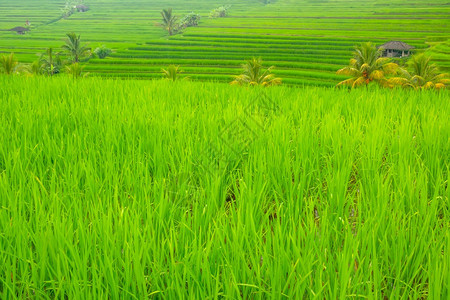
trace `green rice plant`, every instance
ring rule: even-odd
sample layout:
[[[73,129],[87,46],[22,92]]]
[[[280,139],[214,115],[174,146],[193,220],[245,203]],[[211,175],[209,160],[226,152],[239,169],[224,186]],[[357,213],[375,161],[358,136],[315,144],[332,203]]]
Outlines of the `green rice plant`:
[[[149,2],[145,0],[126,1],[116,0],[95,2],[90,13],[82,14],[75,13],[66,19],[61,18],[61,5],[56,5],[55,1],[41,0],[37,6],[34,0],[21,0],[18,5],[15,0],[2,0],[0,4],[0,28],[5,30],[23,24],[25,20],[18,20],[16,16],[24,16],[31,21],[33,32],[25,37],[0,30],[0,52],[8,53],[14,52],[18,60],[29,65],[36,59],[35,54],[49,47],[59,51],[61,37],[69,31],[81,32],[84,40],[89,43],[106,44],[118,52],[117,60],[127,61],[131,58],[143,58],[127,51],[139,44],[148,47],[138,51],[150,58],[168,58],[167,62],[160,64],[159,68],[172,63],[178,56],[175,52],[183,52],[183,60],[196,58],[195,65],[209,67],[208,60],[235,60],[242,55],[260,57],[281,69],[286,68],[300,70],[323,71],[322,65],[328,65],[327,71],[332,76],[334,65],[345,65],[344,58],[350,56],[352,46],[363,41],[370,41],[378,45],[390,40],[400,40],[416,47],[417,51],[424,50],[432,54],[434,61],[444,73],[449,71],[448,62],[448,53],[445,42],[449,39],[449,35],[440,29],[450,9],[444,0],[434,0],[431,6],[425,2],[415,3],[396,0],[391,1],[381,0],[376,3],[366,3],[347,0],[335,1],[302,1],[301,5],[294,1],[284,0],[264,5],[259,1],[228,0],[224,3],[218,0],[205,0],[180,2],[175,0]],[[167,7],[174,7],[182,17],[193,11],[202,16],[208,16],[210,9],[222,5],[233,5],[233,15],[226,18],[204,19],[202,26],[186,28],[182,35],[165,36],[164,31],[148,24],[160,21],[160,11]],[[140,67],[133,64],[128,72],[138,72]],[[202,59],[201,51],[210,56]],[[204,75],[210,74],[206,68]],[[102,65],[113,64],[108,61]],[[312,66],[305,67],[310,61]],[[120,72],[126,77],[127,72]],[[230,61],[223,64],[231,65]]]
[[[120,79],[84,78],[74,81],[65,76],[49,77],[0,76],[0,270],[0,298],[137,299],[227,298],[236,299],[324,298],[446,299],[450,296],[448,251],[449,243],[449,114],[448,91],[389,89],[370,86],[366,89],[344,90],[314,87],[294,88],[286,86],[241,88],[223,84],[187,81],[171,82],[164,80],[127,80],[125,71]]]

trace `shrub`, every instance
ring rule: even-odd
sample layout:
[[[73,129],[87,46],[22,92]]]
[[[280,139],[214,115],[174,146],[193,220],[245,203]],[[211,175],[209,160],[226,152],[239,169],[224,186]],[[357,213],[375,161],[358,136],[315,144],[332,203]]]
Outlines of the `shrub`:
[[[210,18],[219,18],[226,17],[228,14],[228,9],[231,7],[229,6],[222,6],[220,7],[215,9],[210,12]]]
[[[75,79],[82,77],[86,77],[90,74],[88,73],[83,73],[84,69],[84,66],[81,65],[77,62],[65,67],[65,70],[67,74],[69,74]]]
[[[4,74],[10,75],[15,73],[19,70],[18,69],[19,64],[15,57],[14,53],[11,53],[11,54],[7,56],[5,55],[0,57],[0,73],[6,73]]]
[[[98,47],[93,51],[98,58],[103,59],[110,55],[112,52],[112,50],[103,45],[104,46]]]
[[[180,21],[180,27],[182,28],[193,27],[198,26],[201,16],[200,18],[200,15],[193,12],[192,12],[184,16]]]
[[[182,73],[182,70],[181,70],[179,65],[169,65],[167,69],[162,69],[162,72],[164,76],[164,78],[172,81],[176,81],[180,79],[186,80],[190,78],[188,77],[181,78],[179,73]]]

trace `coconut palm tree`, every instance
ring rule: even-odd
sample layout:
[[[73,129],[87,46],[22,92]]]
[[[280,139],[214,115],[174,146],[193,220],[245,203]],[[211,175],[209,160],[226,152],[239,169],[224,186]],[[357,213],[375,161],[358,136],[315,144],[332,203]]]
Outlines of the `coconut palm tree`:
[[[78,36],[74,33],[68,33],[66,34],[67,38],[65,40],[65,45],[62,46],[62,49],[65,50],[70,57],[71,63],[78,63],[81,59],[89,54],[90,50],[90,48],[86,47],[87,46],[81,44],[81,39],[79,34]]]
[[[170,36],[172,36],[176,31],[178,27],[177,22],[177,17],[172,14],[172,9],[170,8],[168,9],[163,9],[161,12],[162,19],[162,23],[159,25],[162,27],[166,30],[167,30]]]
[[[179,65],[168,65],[170,66],[166,69],[162,69],[163,75],[164,73],[164,78],[167,79],[174,81],[176,81],[180,79],[180,73],[182,73],[182,70],[181,70]],[[188,77],[184,77],[183,80],[189,79],[188,78]]]
[[[390,83],[395,86],[400,86],[408,88],[418,89],[422,89],[433,88],[440,89],[444,88],[450,84],[449,75],[444,73],[440,73],[439,69],[436,65],[431,62],[431,57],[424,54],[419,54],[413,56],[408,62],[409,71],[405,69],[400,70],[401,77],[396,77],[389,79]]]
[[[19,66],[18,62],[15,58],[14,53],[9,54],[11,55],[5,55],[0,57],[0,71],[8,75],[10,75],[18,71]]]
[[[72,76],[74,80],[81,77],[86,77],[90,74],[88,73],[84,73],[83,75],[84,66],[81,66],[80,63],[77,62],[67,66],[65,68],[66,73],[72,75]]]
[[[234,81],[231,82],[231,84],[236,85],[254,85],[269,86],[280,85],[282,82],[281,78],[276,78],[272,71],[274,68],[274,66],[269,67],[268,69],[264,70],[261,58],[252,58],[242,65],[243,70],[242,74],[238,76],[234,76]]]
[[[351,78],[338,83],[337,86],[347,85],[353,88],[368,84],[372,82],[376,82],[383,86],[389,86],[389,82],[386,78],[387,75],[395,75],[398,69],[398,65],[392,62],[390,58],[381,57],[383,50],[382,48],[377,49],[373,43],[367,42],[355,47],[355,50],[348,66],[337,71],[337,74],[351,76]]]

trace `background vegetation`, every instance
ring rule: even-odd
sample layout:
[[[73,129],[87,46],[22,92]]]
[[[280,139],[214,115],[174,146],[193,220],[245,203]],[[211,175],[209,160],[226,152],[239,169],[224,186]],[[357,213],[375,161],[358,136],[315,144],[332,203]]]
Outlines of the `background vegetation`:
[[[75,13],[67,18],[61,18],[61,10],[66,5],[64,0],[21,0],[19,6],[16,0],[1,0],[0,5],[0,29],[10,29],[16,26],[23,26],[27,19],[31,22],[31,31],[23,36],[7,31],[0,31],[0,52],[10,53],[15,52],[20,62],[30,63],[36,60],[36,53],[43,53],[47,47],[59,48],[66,33],[75,31],[93,49],[103,45],[115,51],[108,59],[91,59],[85,70],[94,75],[127,78],[151,78],[160,77],[160,69],[170,64],[179,65],[192,80],[214,80],[228,82],[232,75],[240,75],[240,64],[253,57],[261,57],[268,66],[276,65],[275,76],[283,78],[283,84],[333,86],[347,77],[335,74],[336,70],[347,64],[354,45],[367,41],[380,45],[390,40],[400,40],[415,46],[418,50],[427,49],[443,72],[450,71],[449,48],[449,21],[450,9],[446,0],[420,1],[388,0],[367,1],[345,0],[334,1],[288,0],[269,1],[251,0],[198,0],[194,1],[182,0],[134,0],[130,1],[114,0],[84,0],[91,9],[84,13]],[[182,33],[169,37],[167,31],[156,24],[161,23],[161,10],[172,7],[174,15],[181,19],[192,12],[202,15],[198,27],[187,27]],[[209,18],[211,11],[222,6],[228,7],[228,16],[223,18]]]

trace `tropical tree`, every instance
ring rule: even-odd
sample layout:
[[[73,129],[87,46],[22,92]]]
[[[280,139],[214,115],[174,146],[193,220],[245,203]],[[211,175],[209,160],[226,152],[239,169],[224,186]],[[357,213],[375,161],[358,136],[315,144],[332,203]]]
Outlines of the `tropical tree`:
[[[78,36],[74,33],[68,33],[66,34],[67,38],[65,40],[65,45],[62,46],[62,49],[69,55],[71,63],[77,63],[84,57],[89,55],[90,49],[81,43],[81,38],[79,34]]]
[[[431,62],[431,57],[424,54],[413,55],[407,64],[409,71],[406,69],[400,69],[400,73],[401,77],[390,78],[389,81],[393,86],[401,86],[406,88],[421,89],[435,88],[440,89],[444,88],[450,84],[449,74],[444,73],[440,73],[439,68]]]
[[[48,48],[45,54],[41,55],[40,59],[39,59],[42,64],[43,69],[45,69],[42,71],[48,75],[52,76],[59,73],[63,67],[63,62],[59,53],[54,54],[53,52],[53,48]]]
[[[95,54],[98,58],[103,59],[110,55],[112,52],[112,50],[111,49],[106,47],[107,46],[102,45],[101,47],[97,47],[94,51]]]
[[[180,75],[182,72],[179,65],[169,65],[167,69],[162,69],[162,72],[164,76],[164,78],[172,81],[176,81],[180,79],[181,78]],[[187,77],[182,78],[185,80],[189,78]]]
[[[82,77],[86,77],[90,74],[88,73],[84,73],[83,75],[84,67],[85,66],[81,66],[80,63],[76,62],[78,63],[74,63],[65,67],[66,73],[72,75],[73,79],[76,79]]]
[[[353,88],[365,85],[366,86],[373,81],[383,86],[389,86],[389,83],[386,77],[388,75],[395,75],[399,67],[397,64],[393,63],[390,58],[382,57],[383,48],[377,48],[372,42],[367,42],[355,47],[355,50],[348,66],[337,71],[337,74],[350,76],[352,77],[337,84],[337,86],[341,86],[345,85]]]
[[[209,17],[212,18],[222,18],[227,16],[228,14],[228,8],[229,10],[230,6],[222,6],[220,7],[215,9],[211,11]]]
[[[168,32],[171,37],[177,30],[178,28],[177,20],[177,17],[172,14],[172,9],[170,8],[168,9],[163,9],[161,12],[162,19],[162,23],[159,25],[162,27]]]
[[[67,18],[71,16],[75,11],[74,5],[73,1],[69,0],[66,0],[64,8],[61,9],[62,16],[63,18]]]
[[[5,74],[10,75],[17,72],[19,67],[18,61],[16,59],[13,52],[9,55],[5,55],[0,57],[0,71]]]
[[[183,29],[189,27],[193,27],[198,26],[201,17],[200,15],[193,12],[191,12],[183,17],[180,21],[179,23],[179,27]]]
[[[26,72],[32,75],[40,75],[44,74],[45,70],[44,65],[41,59],[37,59],[37,60],[30,64],[31,65],[26,66]]]
[[[231,82],[231,84],[236,85],[252,85],[271,86],[280,85],[282,82],[281,78],[276,78],[272,71],[274,68],[274,66],[269,67],[268,69],[264,70],[261,58],[252,58],[242,65],[243,70],[242,74],[238,76],[234,76],[234,81]]]

